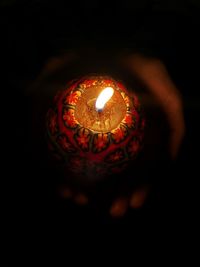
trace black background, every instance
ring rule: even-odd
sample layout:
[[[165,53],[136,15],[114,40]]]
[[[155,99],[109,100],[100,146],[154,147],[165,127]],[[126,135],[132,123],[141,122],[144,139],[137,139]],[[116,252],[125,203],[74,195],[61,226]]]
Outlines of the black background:
[[[136,233],[150,230],[154,227],[160,226],[164,228],[165,223],[179,232],[182,225],[187,225],[188,219],[192,225],[195,218],[197,196],[196,189],[198,177],[199,149],[199,84],[199,42],[198,38],[200,26],[199,15],[199,9],[200,5],[198,1],[126,1],[110,4],[105,1],[87,1],[81,4],[75,3],[66,3],[59,1],[33,1],[1,1],[1,19],[2,31],[1,35],[3,72],[2,79],[1,97],[2,105],[2,159],[6,159],[5,172],[1,175],[3,203],[2,216],[6,234],[31,237],[40,236],[40,232],[49,236],[49,232],[60,235],[70,232],[85,231],[86,227],[98,229],[106,225],[122,229],[127,225],[130,232]],[[93,47],[102,54],[109,55],[126,48],[162,59],[167,67],[172,78],[183,96],[185,117],[187,130],[180,154],[175,164],[166,165],[162,163],[156,167],[158,173],[154,183],[153,194],[144,208],[138,211],[129,211],[127,215],[119,220],[111,219],[107,213],[109,202],[96,207],[92,203],[86,207],[79,207],[68,201],[64,201],[58,198],[55,191],[54,183],[58,178],[55,173],[51,173],[46,164],[41,162],[41,151],[33,148],[37,142],[42,143],[43,139],[39,140],[34,138],[32,131],[32,117],[35,110],[35,98],[41,94],[31,95],[28,90],[50,58],[61,55],[68,50],[80,50],[85,47],[89,49]],[[35,115],[39,119],[40,113]]]

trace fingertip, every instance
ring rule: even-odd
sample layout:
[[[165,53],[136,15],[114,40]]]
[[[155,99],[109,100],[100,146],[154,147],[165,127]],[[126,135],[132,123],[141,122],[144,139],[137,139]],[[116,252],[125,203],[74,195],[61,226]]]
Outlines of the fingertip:
[[[86,195],[82,193],[79,193],[75,195],[73,200],[74,200],[75,203],[79,205],[84,205],[88,204],[89,200],[87,196]]]
[[[109,212],[112,217],[116,218],[123,217],[127,211],[128,207],[128,200],[125,198],[119,198],[115,200],[112,204]]]
[[[130,199],[130,203],[129,203],[131,208],[136,209],[137,209],[141,208],[144,204],[148,195],[149,191],[149,188],[148,187],[144,187],[142,188],[141,188],[133,192],[133,194],[132,194]]]
[[[72,190],[70,188],[66,187],[61,187],[59,190],[59,195],[64,199],[68,199],[72,198],[73,194]]]

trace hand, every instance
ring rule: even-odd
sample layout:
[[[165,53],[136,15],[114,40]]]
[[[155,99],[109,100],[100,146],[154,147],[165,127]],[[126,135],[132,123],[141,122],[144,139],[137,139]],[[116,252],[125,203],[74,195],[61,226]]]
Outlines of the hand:
[[[181,96],[176,87],[170,78],[168,73],[165,67],[161,61],[157,59],[147,58],[139,54],[130,56],[125,62],[130,71],[140,79],[145,84],[147,88],[157,100],[160,106],[166,115],[170,127],[169,146],[169,151],[172,159],[175,160],[178,154],[185,132],[185,126]],[[149,185],[143,185],[136,189],[128,196],[120,196],[113,201],[111,206],[109,212],[112,217],[121,217],[126,213],[129,207],[136,209],[142,207],[149,193],[150,189]],[[64,185],[58,190],[61,197],[69,199],[80,205],[85,205],[90,201],[88,196],[82,192],[77,192]],[[45,71],[42,76],[48,75],[52,73],[63,65],[69,65],[75,56],[70,57],[66,57],[58,60],[52,60],[46,67]]]
[[[185,132],[185,125],[181,95],[172,81],[164,65],[160,60],[152,58],[147,58],[138,54],[136,54],[129,57],[123,61],[132,73],[137,76],[140,81],[144,83],[147,88],[156,99],[166,116],[169,126],[170,131],[169,142],[169,153],[172,160],[176,160]],[[115,200],[112,205],[110,210],[110,214],[115,217],[123,216],[127,210],[129,206],[133,208],[140,208],[144,203],[148,195],[150,189],[149,186],[143,186],[133,192],[130,198],[124,197],[120,197]]]
[[[158,59],[152,58],[148,58],[138,54],[136,54],[129,57],[125,62],[130,71],[138,77],[152,94],[155,97],[166,116],[169,126],[170,131],[169,142],[169,152],[172,160],[175,160],[178,154],[185,132],[185,124],[183,112],[183,106],[181,96],[175,85],[172,81],[163,63]]]

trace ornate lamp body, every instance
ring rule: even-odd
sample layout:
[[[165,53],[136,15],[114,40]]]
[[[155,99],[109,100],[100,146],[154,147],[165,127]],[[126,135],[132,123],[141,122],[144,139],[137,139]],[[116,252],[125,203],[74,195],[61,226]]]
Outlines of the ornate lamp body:
[[[145,120],[141,113],[141,107],[137,96],[133,93],[129,93],[122,83],[116,81],[110,77],[100,76],[89,76],[68,84],[63,91],[59,91],[55,97],[53,105],[48,111],[47,116],[47,134],[49,147],[52,153],[58,158],[62,159],[69,170],[77,175],[95,180],[100,177],[119,172],[124,169],[130,161],[136,157],[141,149],[144,133]],[[107,87],[112,88],[114,92],[111,98],[105,105],[103,109],[99,109],[95,108],[95,104],[98,97],[102,90]]]

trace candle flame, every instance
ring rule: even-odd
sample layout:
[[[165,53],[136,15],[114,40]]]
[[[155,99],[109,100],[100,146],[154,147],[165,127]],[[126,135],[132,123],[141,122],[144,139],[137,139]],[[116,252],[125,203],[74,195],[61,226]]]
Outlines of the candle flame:
[[[97,98],[95,106],[97,110],[97,111],[101,111],[104,107],[107,102],[109,101],[112,96],[114,92],[114,89],[111,87],[106,87],[99,95]]]

